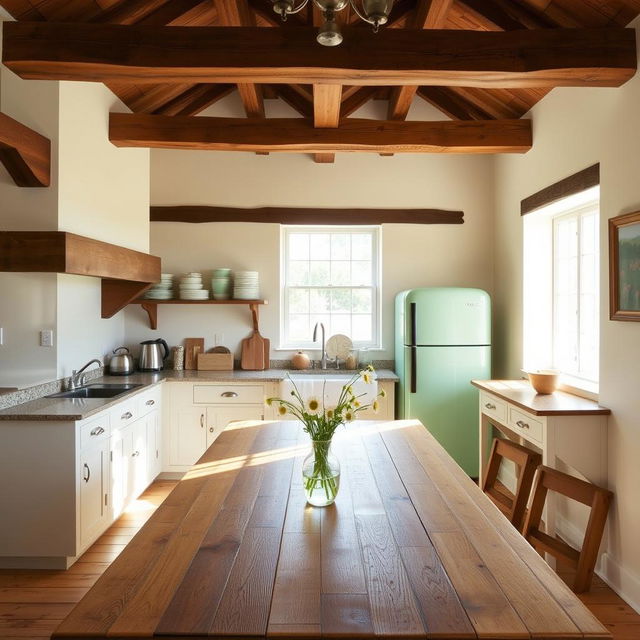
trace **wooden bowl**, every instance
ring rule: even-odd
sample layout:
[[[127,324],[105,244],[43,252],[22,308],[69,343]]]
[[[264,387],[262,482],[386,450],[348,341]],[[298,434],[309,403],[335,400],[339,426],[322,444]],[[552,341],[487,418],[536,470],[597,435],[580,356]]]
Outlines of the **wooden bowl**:
[[[547,370],[541,370],[537,371],[532,371],[527,373],[531,385],[538,394],[551,394],[556,390],[559,376],[559,372]]]

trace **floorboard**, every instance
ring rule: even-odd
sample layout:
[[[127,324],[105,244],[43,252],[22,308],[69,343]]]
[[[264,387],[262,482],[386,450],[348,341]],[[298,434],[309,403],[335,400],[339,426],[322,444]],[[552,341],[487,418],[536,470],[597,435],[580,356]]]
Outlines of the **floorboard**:
[[[150,486],[119,520],[114,523],[105,533],[69,571],[28,571],[0,570],[0,640],[48,640],[50,635],[75,604],[87,591],[167,496],[176,483],[171,481],[158,481]],[[579,597],[612,633],[614,640],[640,640],[640,616],[596,575],[591,591]],[[560,576],[570,583],[572,577],[570,572],[561,570]]]

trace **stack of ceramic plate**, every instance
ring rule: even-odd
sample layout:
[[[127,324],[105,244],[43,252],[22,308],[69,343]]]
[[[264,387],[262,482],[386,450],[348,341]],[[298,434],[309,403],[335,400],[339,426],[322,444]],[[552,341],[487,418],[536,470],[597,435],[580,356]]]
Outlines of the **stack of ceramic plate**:
[[[143,296],[145,299],[158,300],[167,300],[173,298],[173,274],[161,274],[161,282],[153,285]]]
[[[202,279],[202,275],[197,272],[192,272],[183,276],[180,280],[180,299],[185,300],[205,300],[209,298],[209,290],[203,288]]]
[[[236,271],[234,274],[234,278],[233,297],[236,299],[245,299],[254,300],[259,298],[259,276],[258,272],[252,271]]]
[[[213,270],[213,276],[211,282],[212,295],[215,300],[222,300],[229,299],[231,295],[231,269],[227,268],[219,268]]]

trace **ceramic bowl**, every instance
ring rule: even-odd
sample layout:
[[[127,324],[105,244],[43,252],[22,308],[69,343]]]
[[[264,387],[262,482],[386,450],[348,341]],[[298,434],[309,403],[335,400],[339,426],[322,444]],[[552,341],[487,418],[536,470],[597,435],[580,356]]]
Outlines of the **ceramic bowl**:
[[[526,372],[529,378],[531,385],[538,394],[551,394],[556,390],[560,373],[558,371],[550,370],[538,370],[536,371],[530,371]]]

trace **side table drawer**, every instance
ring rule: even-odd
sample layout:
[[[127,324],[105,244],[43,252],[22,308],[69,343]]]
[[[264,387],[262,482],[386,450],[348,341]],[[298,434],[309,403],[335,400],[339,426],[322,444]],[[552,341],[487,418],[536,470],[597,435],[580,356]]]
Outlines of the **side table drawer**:
[[[521,434],[524,438],[533,440],[539,443],[542,443],[543,433],[543,426],[542,422],[528,414],[510,407],[509,420],[509,427]]]
[[[480,393],[481,411],[486,415],[492,417],[505,424],[507,417],[507,406],[505,402],[487,393]]]

